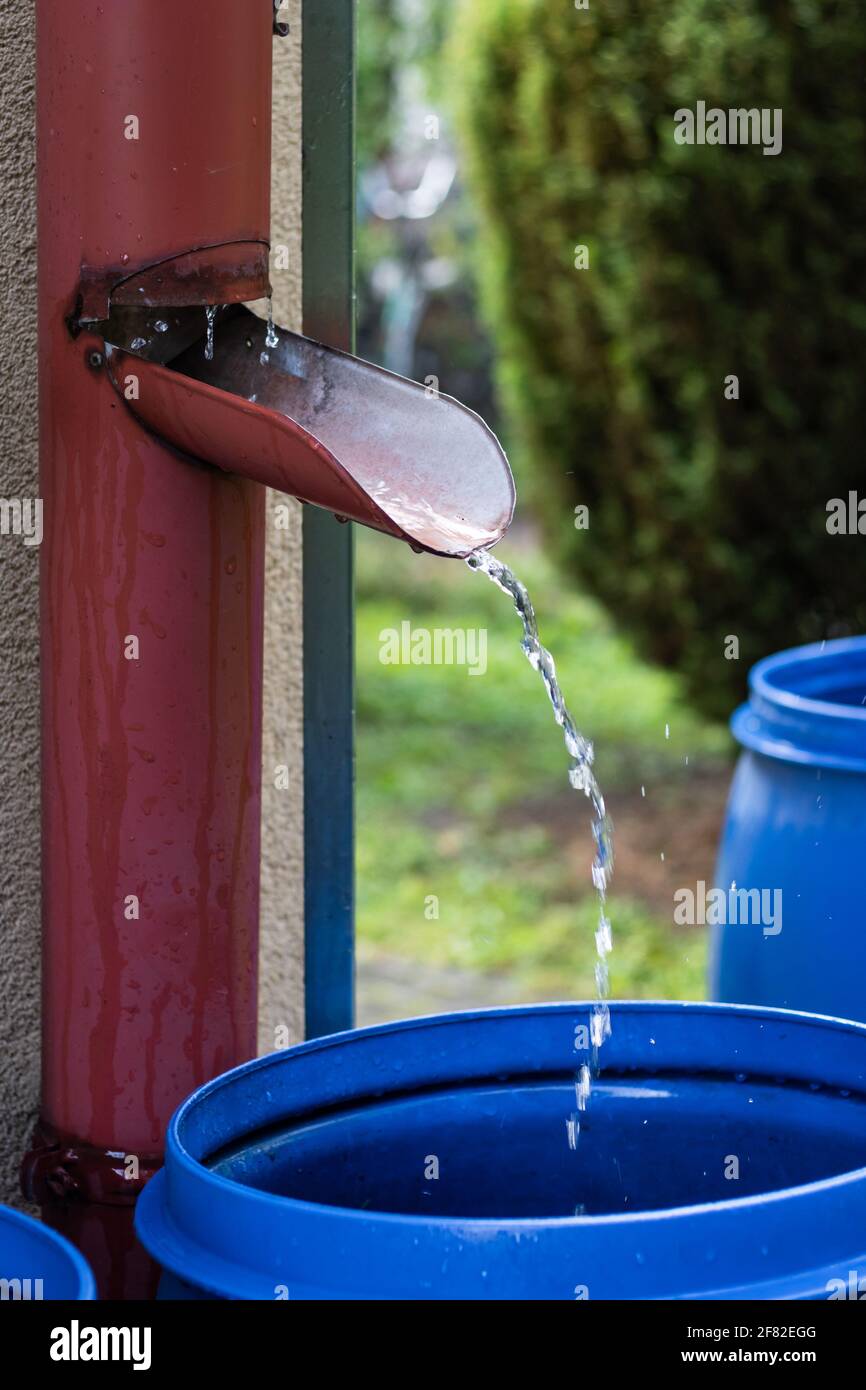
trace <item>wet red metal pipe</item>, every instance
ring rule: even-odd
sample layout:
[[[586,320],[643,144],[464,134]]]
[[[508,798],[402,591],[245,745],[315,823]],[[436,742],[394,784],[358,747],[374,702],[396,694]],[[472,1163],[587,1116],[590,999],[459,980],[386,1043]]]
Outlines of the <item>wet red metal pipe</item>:
[[[257,484],[192,462],[149,433],[119,400],[105,368],[104,337],[89,326],[117,303],[153,307],[247,300],[268,292],[272,0],[178,0],[159,6],[148,0],[38,0],[38,193],[41,485],[46,521],[42,551],[43,1081],[41,1121],[24,1168],[25,1189],[92,1260],[104,1294],[130,1298],[150,1292],[151,1271],[135,1249],[130,1218],[135,1197],[159,1159],[165,1124],[178,1101],[204,1080],[254,1054],[259,856],[264,491]]]

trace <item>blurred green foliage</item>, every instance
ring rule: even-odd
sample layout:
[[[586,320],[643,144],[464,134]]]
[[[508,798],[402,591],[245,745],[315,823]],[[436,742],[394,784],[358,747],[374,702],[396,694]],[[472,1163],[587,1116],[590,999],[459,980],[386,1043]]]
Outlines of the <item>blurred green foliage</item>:
[[[400,117],[399,88],[411,68],[417,68],[426,80],[425,86],[434,88],[442,79],[441,63],[453,0],[359,0],[356,52],[357,86],[356,145],[357,161],[362,168],[389,152],[399,132],[397,128]]]
[[[498,355],[498,385],[519,477],[539,505],[551,543],[565,565],[599,596],[652,659],[678,668],[704,709],[725,714],[740,695],[750,662],[778,647],[866,626],[861,537],[826,533],[826,502],[862,485],[866,351],[866,26],[861,5],[841,0],[607,0],[579,10],[567,0],[463,0],[446,64],[455,93],[481,231],[474,246],[481,288]],[[709,106],[783,109],[783,152],[768,158],[759,146],[676,145],[673,113],[700,100]],[[740,638],[740,661],[723,658],[728,633]],[[573,508],[589,505],[589,530],[574,529]],[[727,375],[739,377],[740,400],[724,399]],[[573,267],[578,244],[589,248],[589,270]]]
[[[358,942],[360,959],[403,957],[423,967],[457,967],[506,976],[521,997],[593,997],[597,908],[590,877],[592,846],[588,802],[568,788],[566,751],[541,684],[520,650],[520,624],[505,594],[461,564],[413,554],[407,548],[359,529],[357,607],[357,787]],[[549,564],[535,548],[509,540],[503,548],[534,596],[543,640],[551,646],[571,709],[583,730],[597,741],[597,768],[615,823],[620,799],[647,783],[649,817],[662,798],[707,771],[726,777],[730,743],[726,729],[704,722],[684,703],[676,678],[638,661],[631,647],[596,603],[559,585]],[[672,926],[672,915],[618,889],[615,872],[610,910],[615,941],[611,962],[613,992],[620,997],[702,997],[706,933]],[[487,673],[473,677],[460,665],[385,665],[379,660],[383,633],[408,620],[414,628],[484,629],[487,634]],[[439,898],[439,919],[427,920],[424,908],[429,894]]]
[[[356,54],[357,82],[356,145],[357,162],[362,167],[376,159],[388,148],[392,134],[394,90],[403,56],[404,40],[397,15],[396,0],[365,0],[357,27]]]

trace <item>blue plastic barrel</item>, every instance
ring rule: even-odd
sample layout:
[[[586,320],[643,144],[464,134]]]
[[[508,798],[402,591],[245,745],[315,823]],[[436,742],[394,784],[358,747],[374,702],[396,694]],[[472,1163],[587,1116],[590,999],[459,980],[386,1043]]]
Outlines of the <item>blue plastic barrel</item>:
[[[64,1238],[32,1217],[5,1206],[0,1206],[0,1301],[93,1300],[96,1296],[94,1279],[85,1258]]]
[[[782,652],[759,663],[750,674],[750,700],[733,715],[732,730],[744,749],[734,776],[714,882],[734,906],[714,928],[710,996],[723,1001],[763,1004],[866,1020],[866,938],[862,909],[866,899],[866,637],[818,644]]]
[[[853,1271],[866,1276],[866,1026],[785,1012],[705,1004],[631,1003],[612,1006],[612,1035],[603,1048],[604,1068],[572,1146],[576,1068],[587,1059],[588,1004],[541,1005],[412,1020],[328,1037],[250,1062],[201,1088],[180,1106],[170,1125],[165,1166],[138,1199],[137,1228],[141,1241],[169,1274],[168,1294],[229,1299],[518,1300],[843,1297]]]

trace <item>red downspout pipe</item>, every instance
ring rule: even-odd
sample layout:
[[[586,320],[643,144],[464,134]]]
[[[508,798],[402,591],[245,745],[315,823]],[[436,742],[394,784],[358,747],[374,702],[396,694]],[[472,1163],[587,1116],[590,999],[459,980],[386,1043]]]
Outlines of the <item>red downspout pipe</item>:
[[[72,1237],[93,1262],[104,1296],[137,1297],[151,1291],[151,1272],[133,1244],[133,1200],[159,1160],[164,1128],[177,1102],[205,1080],[253,1055],[255,1048],[259,857],[264,490],[254,483],[192,462],[146,431],[118,398],[106,372],[103,338],[87,326],[114,305],[169,306],[248,300],[268,292],[272,0],[124,0],[38,0],[38,193],[41,489],[46,521],[42,551],[43,1085],[41,1120],[24,1168],[25,1191],[42,1204],[45,1219]]]

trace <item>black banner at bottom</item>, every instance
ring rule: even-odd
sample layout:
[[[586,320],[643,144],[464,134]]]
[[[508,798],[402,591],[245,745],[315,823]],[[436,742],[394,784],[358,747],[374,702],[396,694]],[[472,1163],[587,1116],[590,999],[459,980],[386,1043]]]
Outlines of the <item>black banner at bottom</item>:
[[[62,1379],[70,1375],[96,1377],[104,1370],[142,1375],[180,1372],[200,1378],[236,1374],[271,1377],[277,1367],[290,1377],[296,1356],[324,1355],[323,1369],[331,1376],[339,1364],[339,1350],[354,1361],[374,1355],[381,1368],[418,1375],[417,1353],[406,1339],[405,1309],[398,1323],[387,1309],[366,1305],[356,1325],[351,1307],[326,1302],[316,1313],[298,1303],[164,1302],[148,1303],[7,1303],[0,1307],[0,1336],[6,1359],[15,1354],[31,1370]],[[606,1363],[620,1374],[632,1367],[644,1374],[682,1368],[760,1366],[772,1371],[794,1365],[818,1368],[823,1374],[849,1364],[858,1353],[863,1330],[858,1317],[837,1306],[838,1302],[866,1301],[858,1296],[819,1303],[583,1302],[571,1306],[559,1328],[580,1340],[557,1345],[560,1353],[570,1348],[577,1374],[586,1363]],[[446,1335],[453,1305],[437,1301],[417,1305],[423,1340],[423,1376],[429,1382],[441,1347],[442,1367],[453,1366],[455,1346]],[[498,1325],[494,1307],[473,1304],[473,1315],[485,1320],[471,1327],[477,1351],[484,1347],[485,1376],[498,1363],[494,1339]],[[524,1332],[511,1311],[502,1346],[510,1358],[518,1340],[527,1354],[538,1341],[534,1310]],[[456,1329],[463,1345],[467,1327],[458,1313]]]

